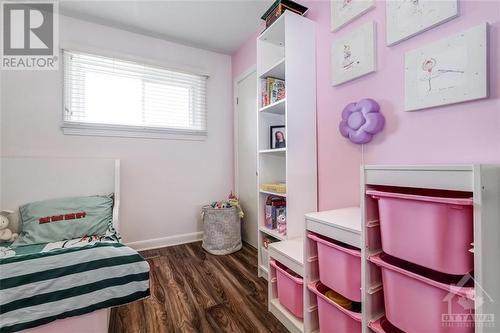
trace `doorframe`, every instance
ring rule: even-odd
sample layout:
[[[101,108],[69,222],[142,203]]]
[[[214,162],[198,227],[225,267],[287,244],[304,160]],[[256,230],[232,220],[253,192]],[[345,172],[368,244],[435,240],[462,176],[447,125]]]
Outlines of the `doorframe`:
[[[238,133],[239,118],[237,110],[238,105],[237,100],[238,96],[238,84],[249,76],[256,72],[256,63],[248,68],[235,78],[233,82],[233,138],[233,142],[234,150],[233,148],[234,164],[234,181],[235,195],[239,197],[239,182],[238,178],[239,174],[238,170],[239,166],[238,159],[238,139],[239,131]],[[255,112],[257,112],[258,93],[257,90],[257,83],[255,83],[256,87]]]

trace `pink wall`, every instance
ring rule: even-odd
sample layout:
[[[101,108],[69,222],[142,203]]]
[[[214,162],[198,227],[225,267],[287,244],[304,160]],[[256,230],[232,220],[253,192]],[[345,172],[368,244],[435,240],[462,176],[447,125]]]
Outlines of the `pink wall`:
[[[319,208],[323,210],[354,204],[358,202],[359,171],[358,167],[361,163],[372,164],[476,163],[500,163],[500,71],[499,67],[500,27],[500,1],[462,1],[460,3],[460,16],[453,20],[392,47],[385,47],[385,2],[377,1],[376,8],[335,33],[330,32],[330,12],[329,1],[300,1],[310,8],[308,17],[317,22],[317,88],[318,140]],[[424,111],[404,112],[404,56],[405,52],[456,33],[485,21],[490,24],[490,99],[429,109]],[[377,72],[336,87],[330,86],[330,48],[333,40],[352,31],[370,20],[377,21]],[[361,148],[345,141],[337,131],[341,110],[346,104],[364,97],[371,97],[378,101],[386,118],[386,129],[369,144]],[[255,36],[252,36],[232,57],[233,78],[255,63]]]

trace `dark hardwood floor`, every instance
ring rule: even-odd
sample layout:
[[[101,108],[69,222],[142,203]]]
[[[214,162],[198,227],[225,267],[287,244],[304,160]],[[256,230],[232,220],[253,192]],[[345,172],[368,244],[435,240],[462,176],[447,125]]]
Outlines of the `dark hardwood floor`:
[[[111,309],[110,333],[208,332],[289,332],[267,309],[267,281],[257,277],[257,253],[255,249],[245,244],[242,250],[228,256],[218,256],[210,255],[202,249],[201,242],[193,243],[141,252],[150,264],[151,295],[148,299]]]

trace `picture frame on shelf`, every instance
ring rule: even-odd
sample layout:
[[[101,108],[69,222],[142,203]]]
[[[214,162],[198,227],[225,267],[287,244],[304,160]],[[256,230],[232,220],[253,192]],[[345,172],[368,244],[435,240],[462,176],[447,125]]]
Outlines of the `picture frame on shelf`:
[[[346,25],[375,7],[375,0],[330,0],[331,18],[331,31],[334,32],[339,30]]]
[[[390,1],[386,1],[386,45],[391,46],[399,43],[443,23],[459,16],[458,0],[443,0],[439,1],[431,0],[405,1],[407,0],[394,0]]]
[[[331,49],[331,80],[333,87],[376,71],[376,41],[375,22],[371,21],[361,26],[361,27],[349,34],[338,38],[333,41]]]
[[[412,111],[484,98],[488,98],[488,75],[487,71],[488,49],[488,23],[483,23],[467,30],[405,53],[405,111]]]
[[[281,149],[286,148],[286,129],[285,125],[280,125],[278,126],[270,126],[270,149]]]

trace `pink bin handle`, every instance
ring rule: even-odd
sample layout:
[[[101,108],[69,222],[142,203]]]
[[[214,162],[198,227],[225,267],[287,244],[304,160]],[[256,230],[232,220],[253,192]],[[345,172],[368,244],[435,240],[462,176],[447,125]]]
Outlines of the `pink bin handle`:
[[[319,237],[314,234],[309,233],[307,236],[310,239],[321,243],[325,245],[336,249],[349,254],[353,256],[361,257],[361,251],[347,248],[344,247],[333,243]]]
[[[386,333],[383,328],[382,329],[381,322],[382,318],[381,318],[377,320],[369,323],[368,325],[370,329],[377,333]]]
[[[381,197],[390,198],[404,199],[409,200],[430,202],[447,204],[461,206],[469,206],[473,205],[473,198],[457,198],[435,197],[418,195],[398,193],[394,192],[388,192],[373,190],[367,190],[366,194],[371,196],[375,199],[380,199]]]
[[[454,294],[468,298],[474,301],[474,289],[467,287],[460,287],[458,286],[445,284],[420,275],[388,263],[384,261],[381,257],[382,253],[377,255],[371,256],[367,259],[377,265],[404,275],[420,281],[433,286]]]
[[[353,319],[361,323],[362,317],[361,313],[354,312],[347,310],[324,295],[317,289],[317,284],[320,282],[313,282],[308,284],[308,289],[324,300],[338,309]]]
[[[275,260],[271,260],[270,263],[271,266],[278,270],[289,278],[293,280],[296,284],[303,284],[303,279],[292,275],[277,265]]]

